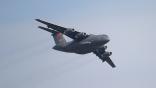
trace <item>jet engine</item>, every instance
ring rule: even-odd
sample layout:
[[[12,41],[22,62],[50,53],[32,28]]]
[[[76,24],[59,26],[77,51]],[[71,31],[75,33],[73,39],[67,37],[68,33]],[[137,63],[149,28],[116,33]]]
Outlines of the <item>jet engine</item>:
[[[69,29],[64,32],[66,34],[67,33],[71,33],[75,31],[73,28],[67,28]]]
[[[81,32],[75,35],[75,39],[78,41],[80,41],[88,37],[90,35],[85,34],[87,33]]]
[[[112,54],[112,52],[106,52],[105,51],[104,56],[111,56]]]
[[[107,48],[107,46],[104,46],[105,51]]]

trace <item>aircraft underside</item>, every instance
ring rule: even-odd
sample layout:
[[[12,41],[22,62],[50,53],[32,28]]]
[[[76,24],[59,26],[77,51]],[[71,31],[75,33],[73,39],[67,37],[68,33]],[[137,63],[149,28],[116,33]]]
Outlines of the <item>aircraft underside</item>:
[[[83,32],[80,32],[76,31],[72,28],[67,28],[56,25],[45,21],[39,20],[41,19],[37,19],[35,20],[46,25],[48,28],[43,27],[39,26],[39,28],[49,32],[53,34],[52,35],[54,39],[56,45],[52,48],[56,50],[70,53],[83,54],[91,53],[92,52],[102,60],[102,62],[106,62],[105,61],[112,67],[115,67],[115,65],[110,58],[110,57],[112,54],[112,52],[110,52],[106,51],[107,47],[107,46],[104,45],[110,41],[108,40],[110,40],[108,36],[104,34],[100,35],[97,35],[87,34]],[[74,42],[67,43],[64,37],[62,36],[65,35],[74,40],[72,41]]]

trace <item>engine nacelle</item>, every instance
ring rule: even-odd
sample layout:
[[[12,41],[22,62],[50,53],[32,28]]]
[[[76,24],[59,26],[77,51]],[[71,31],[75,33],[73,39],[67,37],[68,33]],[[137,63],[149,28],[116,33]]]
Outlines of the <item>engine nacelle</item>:
[[[75,31],[75,29],[73,28],[70,29],[73,31]]]
[[[106,52],[105,51],[104,56],[111,56],[112,54],[112,52]]]
[[[66,28],[68,29],[64,32],[66,33],[70,33],[76,31],[72,28]]]
[[[107,48],[107,46],[104,46],[105,51]]]
[[[75,37],[77,40],[81,40],[85,38],[87,35],[86,33],[82,32],[78,33]]]

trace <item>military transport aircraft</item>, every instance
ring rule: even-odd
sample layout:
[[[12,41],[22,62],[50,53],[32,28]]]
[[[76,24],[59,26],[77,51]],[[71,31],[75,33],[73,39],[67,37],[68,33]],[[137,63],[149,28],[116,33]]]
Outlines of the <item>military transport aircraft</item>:
[[[39,19],[37,19],[35,20],[46,25],[47,27],[47,28],[40,26],[39,27],[39,28],[49,32],[53,34],[52,35],[56,44],[53,48],[54,49],[60,51],[71,53],[82,54],[93,53],[97,56],[103,61],[101,62],[105,62],[105,61],[114,68],[115,66],[115,65],[112,61],[109,56],[113,53],[111,52],[109,52],[105,51],[107,47],[107,46],[104,45],[110,41],[109,36],[104,34],[100,35],[87,34],[83,32],[81,32],[75,31],[75,30],[71,28],[67,28],[56,25]],[[63,34],[67,36],[72,39],[73,39],[73,41],[67,42],[66,41],[64,37],[63,38]]]

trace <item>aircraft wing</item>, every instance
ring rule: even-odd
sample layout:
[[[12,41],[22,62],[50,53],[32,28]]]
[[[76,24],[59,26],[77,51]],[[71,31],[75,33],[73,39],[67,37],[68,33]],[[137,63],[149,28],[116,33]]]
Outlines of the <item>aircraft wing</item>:
[[[64,33],[64,32],[67,28],[62,27],[48,22],[38,19],[34,19],[37,21],[44,24],[49,28],[51,28],[62,33]]]
[[[111,60],[109,56],[113,53],[109,52],[106,52],[104,48],[103,48],[104,47],[100,48],[93,52],[96,56],[100,57],[98,58],[102,60],[102,62],[105,62],[106,61],[110,66],[114,68],[115,67],[116,67],[112,60]],[[101,50],[103,49],[103,51]]]
[[[50,32],[50,33],[54,34],[59,33],[57,31],[49,29],[50,28],[41,27],[43,26],[38,26],[38,28],[39,28],[46,31]]]
[[[116,67],[112,60],[111,61],[110,57],[107,57],[106,61],[110,66],[114,68],[115,67]]]
[[[85,33],[79,32],[74,30],[74,29],[62,27],[48,22],[38,19],[35,20],[46,25],[47,27],[59,32],[60,32],[65,35],[75,40],[81,40],[89,36]]]

